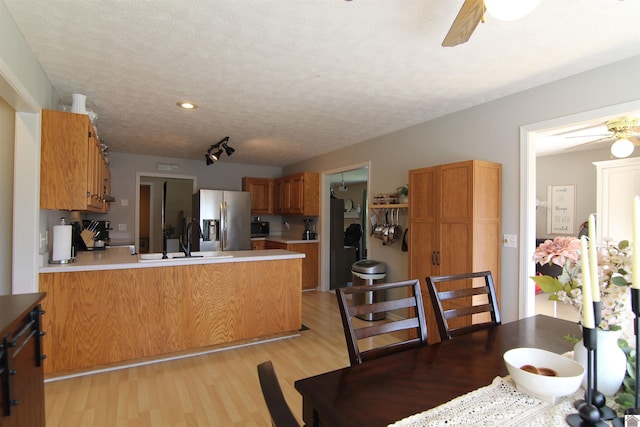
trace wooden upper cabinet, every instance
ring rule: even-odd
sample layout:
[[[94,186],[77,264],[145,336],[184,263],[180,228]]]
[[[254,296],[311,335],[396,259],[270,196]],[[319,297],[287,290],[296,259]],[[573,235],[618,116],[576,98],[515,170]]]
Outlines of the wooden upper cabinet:
[[[283,178],[279,178],[274,180],[273,203],[273,212],[276,214],[282,214],[283,210],[282,192],[283,190]]]
[[[242,190],[247,191],[251,193],[251,213],[255,215],[271,214],[274,213],[274,205],[273,201],[274,197],[274,179],[266,178],[260,178],[244,177],[242,180]]]
[[[100,143],[88,116],[79,114],[50,110],[42,110],[42,119],[40,193],[40,207],[44,209],[107,212],[109,205],[103,199],[110,186],[108,165],[101,151]]]
[[[243,191],[250,191],[252,202],[252,214],[274,214],[319,216],[319,174],[312,172],[304,172],[293,175],[275,179],[244,177],[242,183]]]
[[[311,172],[304,172],[286,177],[280,179],[281,185],[281,214],[287,214],[313,216],[319,216],[319,174]]]

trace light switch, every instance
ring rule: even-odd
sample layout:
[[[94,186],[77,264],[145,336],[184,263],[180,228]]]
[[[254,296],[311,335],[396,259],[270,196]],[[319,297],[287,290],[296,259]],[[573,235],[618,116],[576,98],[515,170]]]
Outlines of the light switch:
[[[513,234],[504,234],[503,241],[503,245],[504,247],[508,247],[517,248],[517,235]]]
[[[118,224],[118,230],[121,231],[126,231],[127,227],[127,225],[125,224]]]
[[[128,206],[128,199],[121,199],[121,206]]]

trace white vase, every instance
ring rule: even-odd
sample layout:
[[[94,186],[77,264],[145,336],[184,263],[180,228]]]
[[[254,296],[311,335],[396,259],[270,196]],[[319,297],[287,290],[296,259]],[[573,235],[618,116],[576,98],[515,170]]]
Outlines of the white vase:
[[[86,105],[86,95],[80,94],[72,94],[72,101],[71,112],[79,114],[87,114]]]
[[[596,328],[597,346],[596,350],[597,364],[597,389],[606,396],[612,396],[618,391],[624,379],[626,371],[626,355],[618,345],[618,340],[622,331],[607,331]],[[583,386],[586,390],[587,376],[587,352],[581,339],[574,347],[574,359],[585,368],[585,374],[583,382]]]

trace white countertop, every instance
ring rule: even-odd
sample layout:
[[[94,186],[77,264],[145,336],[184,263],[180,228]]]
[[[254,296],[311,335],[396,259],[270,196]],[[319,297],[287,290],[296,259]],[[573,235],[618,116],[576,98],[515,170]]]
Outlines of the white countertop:
[[[106,250],[79,252],[74,263],[62,264],[49,264],[39,269],[39,273],[49,273],[104,270],[157,267],[217,263],[225,263],[287,259],[304,258],[305,254],[278,249],[233,251],[225,252],[225,257],[213,258],[195,258],[148,261],[140,262],[137,255],[131,255],[129,247],[113,247]]]
[[[271,236],[252,238],[252,240],[267,240],[287,244],[291,244],[314,243],[319,243],[319,239],[309,240],[303,240],[298,237],[294,237],[285,235],[281,235],[277,236],[269,235]]]

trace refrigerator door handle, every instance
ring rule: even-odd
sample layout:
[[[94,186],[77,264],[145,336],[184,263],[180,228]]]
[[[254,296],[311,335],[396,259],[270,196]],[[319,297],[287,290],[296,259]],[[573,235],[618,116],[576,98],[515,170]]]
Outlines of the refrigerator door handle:
[[[220,250],[225,251],[227,244],[227,205],[226,201],[220,201],[220,212],[221,210],[220,219],[220,227],[222,231],[220,241]]]

